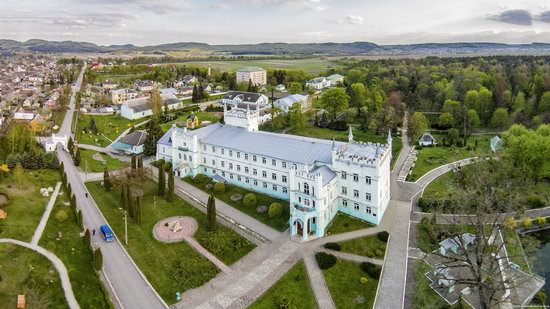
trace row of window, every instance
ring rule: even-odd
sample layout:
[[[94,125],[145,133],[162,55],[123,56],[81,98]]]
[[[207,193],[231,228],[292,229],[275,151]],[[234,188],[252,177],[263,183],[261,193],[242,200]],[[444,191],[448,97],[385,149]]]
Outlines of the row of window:
[[[365,212],[368,214],[370,214],[376,217],[377,216],[376,213],[372,213],[372,208],[368,206],[365,207]],[[353,204],[353,208],[355,211],[359,211],[360,209],[360,204],[355,202]],[[347,208],[349,203],[347,199],[343,199],[342,202],[343,207],[345,207]]]
[[[239,151],[234,151],[230,149],[229,148],[228,153],[229,157],[233,157],[234,152],[236,156],[236,158],[240,159],[241,157],[241,152]],[[277,160],[275,159],[271,159],[271,165],[273,166],[277,166]],[[287,168],[287,162],[285,161],[281,161],[281,167],[283,168]],[[258,162],[258,156],[254,155],[252,155],[252,161],[254,162]],[[265,157],[261,157],[262,162],[263,164],[267,164],[268,159]],[[216,153],[216,146],[211,146],[211,151],[212,153]],[[224,148],[220,148],[220,153],[224,156],[226,151]],[[244,153],[244,160],[249,160],[249,155],[248,153]],[[207,152],[207,146],[205,143],[203,146],[203,150]]]
[[[241,172],[241,165],[239,164],[234,164],[230,162],[227,165],[227,166],[229,170],[233,170],[235,166],[235,168],[237,172]],[[271,173],[271,179],[277,182],[278,178],[278,177],[276,173]],[[281,175],[281,180],[283,183],[287,183],[288,179],[286,175]],[[250,169],[248,166],[244,166],[244,173],[248,174],[250,173]],[[252,170],[252,175],[257,176],[258,174],[258,170],[254,168]],[[262,175],[263,179],[268,177],[267,171],[262,171]],[[221,167],[224,168],[226,167],[225,161],[221,160],[220,163]],[[211,162],[214,167],[216,164],[215,158],[211,160]],[[207,165],[207,159],[203,157],[203,163]]]
[[[359,175],[355,173],[352,175],[354,183],[355,182],[359,182]],[[366,176],[365,179],[365,183],[367,184],[371,184],[372,180],[373,179],[369,176]],[[346,178],[347,180],[347,173],[344,171],[342,171],[341,174],[341,178],[345,180]]]
[[[340,188],[342,189],[341,192],[343,195],[347,195],[348,192],[347,187],[343,186]],[[371,193],[366,193],[365,198],[367,201],[371,201],[372,199]],[[359,190],[353,190],[353,197],[358,198],[359,198]]]
[[[240,182],[242,182],[243,177],[239,175],[235,175],[231,173],[226,173],[225,171],[221,171],[221,176],[226,178],[226,174],[229,174],[229,179],[233,180],[235,179]],[[272,190],[275,191],[279,191],[279,186],[275,185],[277,184],[272,184]],[[244,177],[244,181],[247,185],[251,183],[251,179],[247,177]],[[259,186],[259,184],[258,180],[254,179],[252,179],[252,184],[255,186]],[[286,187],[282,187],[281,192],[287,194],[288,192],[288,188]],[[262,183],[262,187],[266,189],[268,188],[268,183],[266,182],[260,182]],[[212,169],[212,174],[217,174],[218,171],[216,169]],[[208,168],[204,167],[204,172],[208,174]]]

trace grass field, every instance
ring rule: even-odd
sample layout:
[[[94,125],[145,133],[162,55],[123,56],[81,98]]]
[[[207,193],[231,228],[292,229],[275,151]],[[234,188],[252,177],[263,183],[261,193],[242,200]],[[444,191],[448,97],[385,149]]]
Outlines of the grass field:
[[[372,235],[370,236],[362,237],[339,243],[341,247],[341,251],[358,255],[365,256],[382,259],[384,258],[386,249],[386,243],[378,239],[376,235]]]
[[[282,59],[250,60],[234,61],[197,61],[178,63],[176,64],[184,64],[188,66],[208,67],[208,64],[211,64],[212,68],[224,71],[235,71],[240,68],[248,66],[255,66],[267,69],[303,70],[313,75],[321,74],[332,68],[340,68],[341,66],[334,62],[318,58],[311,58],[309,59],[290,59],[286,60]]]
[[[0,282],[0,308],[16,308],[17,299],[17,295],[22,294],[26,295],[26,308],[68,308],[61,285],[61,281],[57,272],[49,260],[41,255],[29,249],[10,244],[0,244],[0,268],[2,279]]]
[[[43,214],[50,197],[44,197],[40,195],[40,188],[47,187],[55,187],[56,182],[60,180],[60,176],[59,171],[45,169],[34,171],[26,170],[19,181],[11,172],[6,177],[0,178],[0,193],[7,195],[10,202],[7,207],[2,207],[8,214],[6,219],[0,221],[0,238],[11,238],[29,242]]]
[[[317,308],[316,302],[307,273],[304,262],[300,261],[295,265],[274,285],[260,298],[248,308],[251,309],[277,309],[281,308],[281,298],[285,297],[289,300],[291,308],[306,308],[310,309]]]
[[[416,260],[411,263],[410,267],[414,272],[414,280],[413,307],[414,309],[435,308],[455,308],[456,306],[451,307],[447,307],[448,305],[430,286],[431,283],[425,275],[425,273],[431,270],[431,267],[425,262],[421,260]]]
[[[361,220],[340,212],[338,212],[326,230],[328,235],[332,235],[342,233],[349,232],[361,229],[369,228],[375,226],[372,224]]]
[[[361,270],[359,264],[350,261],[338,259],[336,265],[326,270],[323,270],[324,277],[336,307],[344,309],[353,308],[372,308],[373,306],[378,284],[378,278],[373,278],[369,276]],[[359,281],[362,276],[368,279],[367,284],[363,284]],[[356,302],[358,298],[363,298],[363,303]]]
[[[58,197],[58,198],[39,243],[39,245],[54,253],[64,264],[68,271],[69,277],[77,300],[82,308],[113,308],[101,283],[92,266],[92,254],[89,248],[80,236],[81,229],[76,223],[76,216],[69,206],[65,205],[67,201],[66,196]],[[68,216],[66,220],[62,221],[56,220],[56,214],[61,211],[67,212]],[[56,240],[58,230],[62,233],[63,237],[61,240]]]
[[[142,207],[143,223],[137,226],[130,218],[128,225],[128,244],[126,248],[133,259],[156,290],[167,303],[171,304],[175,302],[175,292],[180,292],[203,285],[215,276],[219,271],[212,263],[193,249],[185,242],[172,243],[168,244],[159,242],[154,239],[152,233],[153,226],[162,219],[173,216],[190,216],[196,219],[199,225],[198,229],[193,237],[204,247],[229,266],[252,250],[255,246],[232,230],[220,225],[215,232],[206,232],[206,215],[179,198],[175,198],[172,203],[166,202],[164,198],[155,196],[157,185],[150,180],[141,181],[140,187],[143,192]],[[112,228],[119,238],[124,236],[123,209],[119,208],[120,200],[120,189],[115,189],[110,192],[106,192],[98,181],[85,184]]]
[[[84,149],[80,149],[81,159],[81,165],[79,166],[80,170],[90,173],[104,172],[105,166],[110,171],[117,170],[128,166],[128,163],[114,158],[104,153],[99,153],[95,151],[91,150]],[[93,156],[95,154],[99,154],[105,161],[105,163],[94,159]]]
[[[78,143],[82,144],[86,144],[104,147],[108,146],[113,141],[125,130],[135,124],[145,121],[147,118],[131,121],[121,116],[117,115],[96,116],[84,115],[78,115],[78,121],[77,128],[75,133]],[[97,134],[83,132],[90,124],[90,118],[93,118],[99,133]]]
[[[183,127],[186,125],[186,121],[188,117],[191,113],[189,112],[190,113],[186,113],[182,116],[174,120],[160,125],[163,131],[165,132],[169,130],[173,123],[175,123],[179,127]],[[219,122],[220,118],[214,114],[216,114],[217,113],[205,112],[194,112],[195,116],[199,118],[199,124],[203,121],[212,121],[210,122],[215,123]]]

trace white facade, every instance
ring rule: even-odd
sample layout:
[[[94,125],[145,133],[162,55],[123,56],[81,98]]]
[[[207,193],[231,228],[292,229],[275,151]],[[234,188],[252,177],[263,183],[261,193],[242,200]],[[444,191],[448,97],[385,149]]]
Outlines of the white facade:
[[[263,85],[267,84],[267,75],[266,70],[256,67],[248,67],[240,69],[236,72],[236,82],[239,83],[244,82],[249,83],[247,82],[252,81],[253,84],[258,85]]]
[[[135,90],[129,89],[121,89],[117,90],[113,90],[111,93],[111,97],[113,105],[114,104],[121,104],[126,102],[137,98],[138,94]]]
[[[45,140],[44,145],[45,151],[48,152],[52,152],[56,151],[57,144],[59,144],[60,143],[65,151],[68,151],[68,139],[65,135],[60,135],[52,134],[52,136]]]
[[[329,84],[325,78],[326,77],[319,77],[315,78],[306,82],[306,88],[310,89],[321,90],[329,86]]]
[[[232,184],[289,201],[291,236],[307,240],[311,238],[324,236],[325,230],[338,211],[346,213],[354,217],[376,224],[380,222],[390,200],[390,179],[391,137],[386,144],[354,142],[352,134],[348,143],[256,131],[257,114],[249,110],[236,120],[229,110],[225,112],[226,125],[216,124],[191,131],[173,126],[159,141],[157,147],[157,159],[164,159],[172,162],[175,175],[181,177],[203,174],[220,179]]]

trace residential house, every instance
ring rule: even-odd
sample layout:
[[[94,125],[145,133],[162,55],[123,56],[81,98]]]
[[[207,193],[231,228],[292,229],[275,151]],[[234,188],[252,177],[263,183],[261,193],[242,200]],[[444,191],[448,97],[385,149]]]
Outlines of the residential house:
[[[150,97],[143,97],[141,98],[133,99],[121,105],[121,116],[131,120],[147,117],[153,114],[153,112],[150,106],[148,101]],[[171,94],[166,96],[161,96],[163,102],[163,106],[167,106],[169,110],[180,108],[182,106],[181,101]]]
[[[228,91],[220,101],[221,104],[237,105],[243,103],[262,106],[269,105],[268,97],[263,94],[259,93],[248,92],[232,91]]]
[[[278,84],[275,88],[275,90],[281,92],[286,90],[286,89],[285,85],[281,84]]]
[[[137,130],[121,138],[113,145],[113,149],[114,148],[123,152],[129,155],[136,155],[141,154],[144,150],[144,145],[148,135],[145,131]]]
[[[321,90],[329,86],[329,85],[325,77],[319,77],[315,78],[306,82],[306,88],[311,89],[317,90]]]
[[[134,88],[142,92],[149,92],[153,90],[154,86],[154,82],[151,80],[138,80],[134,82]]]
[[[329,76],[326,78],[329,87],[335,86],[339,84],[343,84],[344,80],[344,76],[343,76],[339,74],[334,74]]]
[[[279,108],[285,113],[287,113],[292,106],[296,103],[300,104],[302,107],[302,111],[309,109],[309,95],[293,94],[277,100],[274,102],[274,106]]]
[[[182,81],[184,85],[193,85],[197,83],[198,81],[198,80],[195,76],[191,75],[186,75],[182,78],[181,82]]]
[[[236,83],[243,83],[241,82],[249,83],[250,80],[254,85],[263,85],[267,84],[267,74],[266,70],[258,67],[245,67],[240,69],[236,73]]]
[[[113,90],[111,91],[111,95],[112,103],[115,104],[121,104],[127,102],[127,101],[136,99],[138,96],[138,92],[132,89],[119,89],[117,90]]]

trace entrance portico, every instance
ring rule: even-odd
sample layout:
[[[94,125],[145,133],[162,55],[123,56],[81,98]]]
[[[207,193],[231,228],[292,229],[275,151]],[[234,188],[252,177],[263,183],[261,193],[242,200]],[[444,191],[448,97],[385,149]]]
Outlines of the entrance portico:
[[[307,241],[310,235],[316,235],[317,230],[316,227],[316,217],[306,217],[304,218],[295,218],[291,226],[291,237],[294,236],[299,235],[303,241]]]

